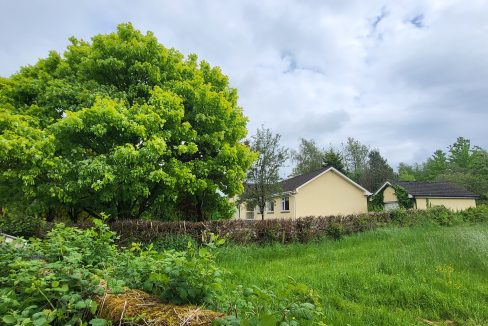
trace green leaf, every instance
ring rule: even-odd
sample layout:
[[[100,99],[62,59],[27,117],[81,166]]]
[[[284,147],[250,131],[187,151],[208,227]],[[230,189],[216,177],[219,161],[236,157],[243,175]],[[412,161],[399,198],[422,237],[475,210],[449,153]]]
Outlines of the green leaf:
[[[90,320],[89,324],[93,326],[105,326],[110,324],[104,319],[96,318],[91,320]]]
[[[15,324],[17,320],[14,316],[10,315],[7,315],[3,316],[2,320],[7,324]]]

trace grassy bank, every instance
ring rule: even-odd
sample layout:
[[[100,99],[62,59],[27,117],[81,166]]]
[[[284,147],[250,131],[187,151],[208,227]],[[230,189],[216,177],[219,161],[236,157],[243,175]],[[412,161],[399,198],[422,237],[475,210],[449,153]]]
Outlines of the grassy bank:
[[[291,277],[300,282],[304,282],[319,292],[323,299],[328,325],[423,325],[433,322],[475,325],[488,325],[488,223],[448,227],[432,226],[418,226],[410,228],[387,228],[349,236],[338,241],[326,240],[317,243],[282,245],[232,247],[222,248],[219,254],[219,264],[233,273],[233,282],[250,286],[279,287]]]

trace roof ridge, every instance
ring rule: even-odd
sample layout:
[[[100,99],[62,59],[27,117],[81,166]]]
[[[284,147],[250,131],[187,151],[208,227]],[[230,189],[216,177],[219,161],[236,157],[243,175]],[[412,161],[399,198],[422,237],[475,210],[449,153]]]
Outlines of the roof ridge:
[[[308,174],[312,174],[313,173],[321,170],[325,170],[333,166],[331,165],[327,165],[318,169],[313,170],[302,174],[285,179],[282,181],[286,181],[291,180],[295,178],[302,177]]]

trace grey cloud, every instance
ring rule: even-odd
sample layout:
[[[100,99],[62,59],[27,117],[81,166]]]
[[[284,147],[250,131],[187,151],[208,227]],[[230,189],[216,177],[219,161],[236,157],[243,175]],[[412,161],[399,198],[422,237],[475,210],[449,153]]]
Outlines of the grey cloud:
[[[117,1],[104,0],[79,2],[18,0],[14,2],[3,1],[0,5],[0,75],[10,75],[22,65],[33,63],[52,49],[62,52],[70,35],[88,39],[94,34],[112,32],[117,23],[131,21],[139,29],[153,31],[160,41],[168,47],[174,47],[186,54],[195,53],[212,64],[221,66],[239,92],[240,104],[250,119],[249,128],[251,133],[262,124],[283,135],[284,145],[295,147],[299,137],[315,138],[320,145],[338,144],[350,136],[379,149],[394,167],[401,161],[413,162],[427,158],[436,148],[444,149],[459,136],[469,137],[474,144],[488,148],[485,126],[488,116],[488,46],[485,41],[488,28],[488,1],[410,1],[406,2],[373,0],[325,1],[272,0],[264,2],[195,0],[134,2],[129,0]]]

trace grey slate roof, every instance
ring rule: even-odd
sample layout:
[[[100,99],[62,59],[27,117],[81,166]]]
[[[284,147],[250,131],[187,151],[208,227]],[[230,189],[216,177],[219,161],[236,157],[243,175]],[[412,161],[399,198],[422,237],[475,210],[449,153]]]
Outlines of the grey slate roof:
[[[301,175],[293,177],[283,181],[282,183],[282,187],[284,192],[294,191],[299,187],[317,176],[331,167],[332,166],[326,166],[317,170]]]
[[[440,197],[449,197],[472,198],[478,198],[478,196],[465,189],[465,188],[456,184],[451,183],[447,182],[422,182],[412,181],[408,182],[400,181],[392,182],[392,184],[401,186],[412,196]]]

